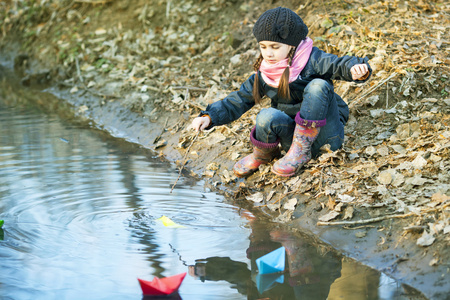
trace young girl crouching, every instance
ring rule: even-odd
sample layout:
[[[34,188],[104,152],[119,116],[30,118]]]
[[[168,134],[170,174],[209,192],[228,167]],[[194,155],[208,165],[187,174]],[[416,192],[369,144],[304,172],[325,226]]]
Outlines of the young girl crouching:
[[[256,104],[265,96],[271,98],[271,108],[261,109],[256,118],[256,125],[251,131],[250,140],[253,145],[253,153],[243,158],[234,165],[234,174],[240,177],[245,177],[256,171],[261,164],[267,164],[274,158],[280,156],[280,146],[288,153],[273,164],[272,172],[280,176],[291,177],[312,158],[320,154],[319,148],[328,143],[334,151],[342,146],[344,139],[344,127],[348,119],[349,111],[347,104],[335,93],[332,80],[340,80],[362,82],[367,81],[372,72],[366,58],[347,56],[340,57],[325,52],[313,46],[313,42],[307,35],[309,30],[301,18],[290,9],[279,7],[264,12],[253,26],[253,33],[259,45],[261,53],[254,65],[255,72],[241,85],[240,90],[230,93],[226,98],[211,104],[192,121],[192,127],[198,131],[229,123],[237,119]]]

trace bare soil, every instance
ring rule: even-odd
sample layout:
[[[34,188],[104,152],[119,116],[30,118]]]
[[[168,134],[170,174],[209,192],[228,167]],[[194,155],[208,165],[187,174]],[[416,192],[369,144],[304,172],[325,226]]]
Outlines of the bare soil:
[[[381,271],[417,289],[430,299],[449,299],[450,289],[449,271],[450,135],[449,122],[450,4],[443,0],[391,1],[348,0],[324,1],[217,1],[108,0],[42,1],[16,1],[0,4],[0,55],[2,64],[13,69],[25,87],[44,89],[58,96],[64,104],[38,104],[73,113],[118,137],[153,150],[163,158],[177,163],[186,175],[204,179],[207,186],[226,195],[229,200],[258,214],[268,215],[275,221],[296,230],[314,235],[345,254]],[[252,72],[252,65],[258,53],[251,29],[258,16],[267,9],[281,5],[295,10],[304,20],[317,47],[338,55],[368,56],[374,71],[372,79],[363,85],[336,81],[335,89],[351,107],[351,117],[346,128],[346,141],[343,149],[333,152],[324,149],[324,154],[311,162],[295,177],[286,179],[275,177],[266,166],[247,179],[236,178],[231,170],[235,161],[251,152],[248,136],[260,106],[253,108],[238,121],[203,133],[193,142],[195,134],[189,127],[190,122],[207,104],[221,99],[240,85]]]

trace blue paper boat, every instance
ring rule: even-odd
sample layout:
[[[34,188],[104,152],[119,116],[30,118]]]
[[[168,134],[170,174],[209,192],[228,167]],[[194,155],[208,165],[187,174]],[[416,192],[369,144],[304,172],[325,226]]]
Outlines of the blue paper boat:
[[[261,294],[268,290],[269,290],[274,287],[276,283],[278,283],[283,284],[284,280],[284,275],[282,274],[276,273],[273,273],[269,274],[257,274],[256,277],[256,285],[259,293]]]
[[[259,272],[259,274],[267,274],[272,273],[283,272],[285,269],[285,248],[281,247],[257,259],[256,260],[256,264],[258,268]]]

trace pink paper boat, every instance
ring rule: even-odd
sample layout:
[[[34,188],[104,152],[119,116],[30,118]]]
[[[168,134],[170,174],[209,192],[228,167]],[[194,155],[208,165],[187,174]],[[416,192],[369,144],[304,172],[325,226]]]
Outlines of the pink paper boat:
[[[144,295],[158,296],[165,295],[169,295],[173,293],[178,290],[180,286],[186,275],[186,272],[180,274],[168,277],[161,278],[155,277],[152,281],[148,281],[144,280],[138,278],[140,285]]]

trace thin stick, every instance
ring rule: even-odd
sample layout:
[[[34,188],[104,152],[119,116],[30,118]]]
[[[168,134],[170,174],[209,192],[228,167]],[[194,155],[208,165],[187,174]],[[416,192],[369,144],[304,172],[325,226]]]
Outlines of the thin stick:
[[[188,89],[190,91],[203,91],[205,92],[209,90],[206,88],[193,87],[185,86],[173,86],[170,88],[175,89]]]
[[[349,108],[351,108],[366,96],[377,89],[378,88],[388,81],[396,76],[397,74],[398,73],[394,72],[387,78],[378,83],[377,85],[371,88],[358,98],[357,99],[352,101],[349,105]]]
[[[450,206],[450,203],[445,203],[441,206],[437,207],[428,209],[424,209],[418,213],[412,213],[392,215],[389,215],[373,218],[363,220],[351,221],[345,221],[323,222],[317,222],[317,225],[321,226],[326,225],[355,225],[364,224],[382,221],[387,219],[398,218],[404,218],[412,216],[419,216],[428,213],[440,210],[444,210],[446,208]]]
[[[84,81],[81,75],[81,71],[80,70],[78,58],[76,58],[76,66],[77,74],[82,84],[83,83],[84,85]]]
[[[154,139],[153,144],[154,144],[159,141],[166,129],[168,123],[169,117],[167,117],[163,128],[160,134]]]
[[[386,109],[388,109],[389,103],[389,84],[390,83],[386,82]]]
[[[82,3],[97,4],[103,4],[113,1],[111,0],[75,0],[74,2]]]
[[[200,130],[199,130],[192,141],[187,150],[183,159],[183,163],[180,169],[178,177],[172,187],[170,192],[171,194],[178,181],[181,176],[182,172],[183,169],[186,163],[186,160],[190,150],[191,146],[193,145],[200,133]]]
[[[320,221],[316,224],[320,226],[329,225],[355,225],[371,223],[377,222],[388,219],[395,218],[404,218],[417,214],[411,213],[407,213],[409,214],[404,214],[390,215],[367,219],[354,221],[340,221],[328,222],[324,222]]]

